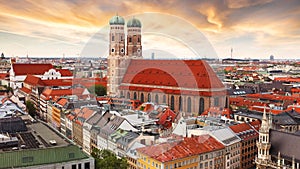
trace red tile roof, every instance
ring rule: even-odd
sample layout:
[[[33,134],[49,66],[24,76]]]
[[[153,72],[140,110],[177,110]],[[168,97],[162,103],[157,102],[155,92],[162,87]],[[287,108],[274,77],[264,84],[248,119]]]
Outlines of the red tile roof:
[[[16,76],[17,75],[25,75],[29,74],[34,75],[41,75],[43,74],[50,69],[53,68],[52,64],[26,64],[14,63],[12,66],[13,70]]]
[[[43,82],[45,85],[46,86],[72,86],[73,82],[73,80],[71,79],[53,79],[51,80],[43,80]]]
[[[56,69],[56,71],[60,72],[61,76],[73,76],[73,73],[68,69]]]
[[[293,82],[296,83],[294,82],[299,83],[300,82],[300,78],[298,77],[299,78],[289,77],[278,77],[274,79],[274,81],[289,82]]]
[[[213,70],[205,61],[199,60],[132,60],[129,65],[126,73],[124,77],[122,82],[126,84],[132,84],[129,86],[129,90],[138,90],[143,91],[162,90],[166,93],[180,93],[184,92],[187,94],[199,94],[199,92],[197,92],[186,90],[182,91],[169,89],[169,90],[159,88],[161,86],[178,87],[190,89],[222,89],[225,87],[216,75]],[[200,94],[211,93],[210,91],[204,91]],[[149,85],[152,87],[147,87],[139,86],[137,85]],[[125,84],[120,89],[128,88]]]
[[[6,79],[10,76],[9,75],[8,73],[0,73],[0,79]]]
[[[224,146],[224,145],[212,137],[208,135],[203,135],[199,136],[195,136],[188,138],[184,138],[184,140],[180,141],[169,142],[151,146],[149,146],[137,149],[138,152],[148,156],[156,160],[163,162],[173,161],[174,160],[191,156],[205,153],[222,149],[226,148]]]
[[[42,99],[46,100],[50,100],[52,98],[58,97],[60,96],[75,95],[81,96],[84,90],[84,88],[68,89],[51,89],[47,88],[42,92],[41,97]]]
[[[172,123],[173,123],[176,117],[176,114],[170,109],[168,109],[163,112],[159,113],[158,117],[156,117],[160,120],[157,121],[157,124],[161,125],[163,129],[168,129],[172,127]]]
[[[238,135],[241,139],[246,140],[253,138],[257,138],[258,136],[258,131],[253,125],[253,128],[250,124],[246,123],[242,123],[240,124],[229,126],[232,131]],[[254,127],[255,129],[255,130],[253,129]],[[259,122],[258,119],[257,121]],[[255,124],[254,122],[253,124]]]
[[[87,88],[88,88],[94,85],[101,85],[105,87],[107,86],[107,78],[74,78],[73,81],[74,84],[79,84],[86,87]]]
[[[28,94],[31,93],[31,89],[25,88],[27,87],[23,87],[19,90],[23,91],[23,92]]]
[[[209,108],[202,113],[201,116],[207,116],[209,112],[211,116],[220,116],[218,115],[224,116],[228,118],[229,118],[233,117],[230,115],[233,114],[231,110],[227,108],[215,107],[211,107]]]
[[[24,83],[34,86],[44,86],[44,84],[42,80],[40,78],[30,74],[28,74],[25,79],[24,82]]]
[[[64,98],[62,98],[58,100],[57,103],[58,104],[62,106],[64,106],[68,103],[68,99]]]

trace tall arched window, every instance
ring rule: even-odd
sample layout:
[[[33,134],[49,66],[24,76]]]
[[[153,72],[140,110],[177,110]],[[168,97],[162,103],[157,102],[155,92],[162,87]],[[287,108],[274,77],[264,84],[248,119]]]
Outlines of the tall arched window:
[[[134,100],[138,99],[137,98],[137,94],[138,93],[134,92]]]
[[[182,98],[183,97],[179,96],[179,111],[183,110],[182,109]]]
[[[189,112],[191,112],[191,99],[192,98],[188,97],[187,102],[187,112],[191,113]]]
[[[219,97],[215,97],[214,100],[214,106],[219,106]]]
[[[148,102],[151,102],[151,95],[152,94],[148,93]]]
[[[175,109],[174,104],[175,104],[174,101],[175,103],[174,96],[172,94],[171,99],[171,110],[174,110]]]
[[[166,97],[167,96],[163,95],[163,103],[166,103]]]
[[[144,101],[144,94],[142,92],[141,95],[140,101],[143,103]]]
[[[155,102],[158,104],[159,103],[158,96],[156,93],[155,98]]]
[[[130,99],[130,92],[128,92],[127,95],[127,99]]]
[[[199,110],[198,114],[201,115],[203,113],[204,109],[204,98],[201,97],[199,100]]]

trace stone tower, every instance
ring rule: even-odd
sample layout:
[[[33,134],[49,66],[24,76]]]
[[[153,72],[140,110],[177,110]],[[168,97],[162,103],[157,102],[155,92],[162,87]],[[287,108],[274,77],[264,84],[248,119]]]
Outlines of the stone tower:
[[[262,120],[261,127],[259,131],[259,139],[257,143],[258,152],[256,160],[257,168],[258,169],[266,169],[271,161],[271,157],[269,153],[270,151],[269,152],[271,145],[269,136],[270,126],[270,121],[267,117],[266,113],[266,109],[264,109],[263,117]]]
[[[135,18],[131,18],[127,23],[127,48],[126,53],[127,51],[127,56],[136,58],[140,58],[142,57],[142,53],[141,36],[141,26],[142,28],[141,22],[137,19]]]
[[[109,43],[108,69],[108,75],[107,94],[112,97],[122,97],[119,91],[119,87],[122,81],[124,75],[126,71],[131,59],[135,59],[142,58],[141,32],[141,26],[142,28],[141,22],[137,19],[133,18],[127,22],[127,44],[125,47],[125,31],[124,29],[125,21],[123,17],[117,15],[112,17],[109,22],[110,26]],[[126,51],[124,50],[126,46]]]
[[[118,96],[118,90],[119,84],[120,84],[123,77],[122,73],[123,69],[122,64],[122,60],[124,60],[125,56],[125,34],[124,29],[125,21],[123,17],[116,15],[111,18],[109,22],[110,27],[109,42],[109,46],[108,67],[108,77],[107,94],[110,96]]]

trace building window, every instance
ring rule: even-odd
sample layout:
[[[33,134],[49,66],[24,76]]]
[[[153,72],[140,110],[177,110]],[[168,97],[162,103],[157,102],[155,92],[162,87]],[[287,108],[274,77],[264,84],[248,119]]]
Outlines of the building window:
[[[122,47],[121,52],[122,53],[124,53],[124,49]]]
[[[163,103],[166,103],[166,97],[167,96],[163,95]]]
[[[151,102],[151,95],[152,94],[148,93],[148,102]]]
[[[141,95],[140,101],[143,103],[144,101],[144,94],[142,92]]]
[[[201,115],[203,113],[204,109],[204,98],[201,97],[199,100],[199,110],[198,114]]]
[[[78,169],[81,169],[81,164],[82,163],[78,164]]]
[[[155,98],[155,102],[158,104],[159,101],[158,96],[156,93]]]
[[[84,169],[90,169],[90,163],[88,162],[84,164]]]
[[[138,37],[138,42],[140,42],[140,37]]]
[[[132,42],[132,38],[130,36],[129,38],[129,42]]]
[[[175,102],[174,97],[172,94],[171,99],[171,110],[174,110],[175,109],[174,106],[175,103],[173,102]]]
[[[69,153],[69,158],[74,158],[75,156],[75,154],[73,153]]]
[[[182,109],[182,98],[183,97],[179,96],[179,111],[183,110]]]
[[[72,169],[76,169],[76,164],[73,164],[72,167]]]
[[[114,41],[114,35],[112,35],[112,41]]]
[[[187,102],[187,112],[191,113],[189,112],[191,112],[191,99],[192,98],[188,97]]]
[[[111,52],[114,53],[114,48],[113,49],[112,47]]]
[[[138,99],[137,98],[137,94],[138,93],[134,92],[134,100]]]
[[[127,99],[130,99],[130,92],[128,92],[127,95]]]
[[[215,97],[214,100],[214,106],[219,106],[219,97]]]

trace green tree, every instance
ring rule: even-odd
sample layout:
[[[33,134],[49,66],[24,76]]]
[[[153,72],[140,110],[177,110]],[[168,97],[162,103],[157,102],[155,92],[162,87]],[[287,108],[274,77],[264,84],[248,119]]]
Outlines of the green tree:
[[[13,88],[9,87],[11,86],[4,85],[4,87],[7,91],[8,92],[14,93],[13,92]]]
[[[106,95],[107,90],[106,87],[103,86],[99,84],[98,84],[91,86],[89,89],[90,92],[97,95],[98,96],[102,96]]]
[[[126,158],[117,158],[117,156],[112,152],[108,150],[102,150],[94,149],[91,154],[95,159],[95,168],[98,169],[104,169],[102,168],[109,169],[126,169],[128,168],[128,164]]]
[[[36,115],[36,108],[35,108],[33,103],[31,101],[27,100],[26,103],[26,107],[27,111],[29,114],[30,115],[33,117]]]

